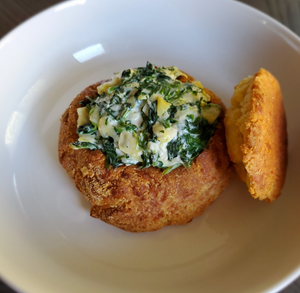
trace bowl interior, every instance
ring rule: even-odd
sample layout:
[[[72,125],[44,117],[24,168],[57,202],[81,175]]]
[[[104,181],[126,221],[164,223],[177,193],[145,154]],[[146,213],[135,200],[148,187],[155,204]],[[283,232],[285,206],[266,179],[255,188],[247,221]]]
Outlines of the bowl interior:
[[[184,5],[178,1],[131,1],[70,1],[51,8],[22,25],[0,41],[0,83],[2,87],[2,102],[0,120],[1,149],[0,190],[1,237],[0,250],[1,273],[7,281],[28,292],[147,292],[218,292],[273,292],[283,287],[298,274],[300,262],[299,205],[300,160],[298,154],[300,146],[300,125],[298,118],[300,84],[298,80],[300,73],[300,41],[295,35],[268,17],[234,1],[189,1]],[[159,66],[175,66],[187,72],[217,94],[228,107],[234,86],[243,78],[256,72],[262,67],[273,73],[281,84],[288,123],[289,161],[286,182],[280,198],[271,204],[252,199],[243,183],[235,176],[219,199],[201,216],[184,226],[166,227],[156,232],[137,234],[125,232],[89,217],[89,205],[82,197],[58,162],[57,146],[61,115],[79,92],[97,81],[111,77],[113,73],[126,68],[144,66],[149,61]]]

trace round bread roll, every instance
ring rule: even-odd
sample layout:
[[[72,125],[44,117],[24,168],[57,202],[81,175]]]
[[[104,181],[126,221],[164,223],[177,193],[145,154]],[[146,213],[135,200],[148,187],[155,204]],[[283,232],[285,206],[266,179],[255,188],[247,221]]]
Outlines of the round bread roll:
[[[262,69],[254,75],[244,79],[235,87],[235,91],[231,101],[231,107],[226,111],[225,120],[226,137],[229,155],[239,176],[247,185],[249,191],[254,198],[271,202],[278,197],[284,184],[287,164],[287,139],[286,120],[280,85],[274,76],[266,70]]]
[[[222,107],[222,113],[216,130],[209,144],[209,148],[203,151],[193,162],[189,169],[181,166],[163,176],[162,170],[156,167],[141,168],[137,165],[121,165],[115,168],[106,169],[105,154],[100,150],[91,150],[87,149],[73,150],[69,144],[79,139],[76,131],[77,125],[79,102],[84,100],[87,96],[92,99],[97,96],[97,87],[104,82],[100,82],[88,87],[76,97],[62,116],[59,140],[59,161],[63,167],[74,181],[77,188],[92,205],[90,215],[112,225],[131,232],[141,232],[157,230],[167,225],[179,225],[188,223],[196,216],[200,215],[221,193],[228,183],[230,172],[230,161],[226,150],[225,133],[223,123],[224,112],[225,108],[220,99],[208,90],[204,90],[211,96],[211,102],[218,104]],[[187,76],[191,82],[193,77]]]

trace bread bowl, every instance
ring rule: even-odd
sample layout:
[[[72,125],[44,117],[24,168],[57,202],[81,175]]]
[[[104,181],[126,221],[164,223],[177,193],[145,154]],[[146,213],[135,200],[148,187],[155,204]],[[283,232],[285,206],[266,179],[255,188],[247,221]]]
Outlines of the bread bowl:
[[[140,232],[157,230],[167,225],[186,224],[199,215],[220,195],[228,183],[230,172],[230,163],[226,148],[223,120],[225,107],[219,98],[187,74],[174,67],[155,67],[148,62],[146,66],[122,71],[109,80],[102,81],[89,86],[76,97],[62,116],[59,140],[59,158],[60,162],[74,182],[77,188],[92,205],[90,212],[91,216],[127,231]],[[142,74],[150,76],[156,75],[156,83],[157,78],[182,88],[190,88],[185,93],[174,100],[156,91],[150,94],[141,87],[143,76],[132,85],[135,74]],[[187,143],[178,143],[180,130],[182,135],[192,135],[197,138],[197,152],[189,155],[188,160],[182,156],[187,154]],[[128,115],[126,108],[109,106],[118,87],[123,95],[130,79],[131,85],[124,103],[130,110]],[[89,143],[96,141],[79,134],[83,127],[91,122],[98,126],[94,138],[102,140],[101,145],[89,146]],[[115,155],[111,155],[105,147],[107,140],[115,146]],[[152,137],[147,138],[147,150],[142,148],[140,138],[149,135],[150,130]],[[151,114],[156,119],[148,130],[145,121],[149,121]],[[120,124],[116,122],[118,117],[123,117],[126,111],[127,119]],[[106,98],[106,110],[101,111],[101,104]],[[170,154],[178,144],[177,152],[172,158]],[[109,118],[107,113],[113,109],[117,110]],[[142,120],[134,114],[143,111]],[[98,121],[94,120],[94,112],[98,110]],[[199,137],[206,142],[199,145]],[[205,127],[201,130],[196,127],[201,124]],[[156,115],[149,112],[152,106]],[[93,105],[99,108],[91,112]],[[129,99],[136,101],[129,105]],[[169,97],[173,94],[169,90]],[[124,140],[122,133],[126,133]],[[123,140],[127,143],[119,143]],[[156,143],[158,147],[152,147]],[[207,128],[209,133],[205,134]]]

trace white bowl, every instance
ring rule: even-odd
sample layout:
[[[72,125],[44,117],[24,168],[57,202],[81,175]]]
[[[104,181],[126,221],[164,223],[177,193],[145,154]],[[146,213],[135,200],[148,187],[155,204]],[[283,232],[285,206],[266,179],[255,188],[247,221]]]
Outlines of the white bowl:
[[[300,39],[277,22],[265,15],[237,2],[228,0],[146,1],[73,0],[53,7],[29,20],[2,39],[0,43],[0,73],[1,95],[0,124],[0,216],[0,273],[7,282],[28,293],[69,292],[108,292],[112,293],[141,292],[224,292],[274,292],[281,289],[300,274],[300,195],[298,186],[300,181],[300,125],[299,120],[300,98]],[[166,227],[156,232],[137,234],[122,231],[89,216],[89,205],[79,193],[58,162],[57,145],[61,115],[76,95],[87,86],[126,68],[144,66],[146,61],[167,66],[174,65],[187,72],[216,93],[228,106],[235,85],[243,78],[256,72],[262,67],[272,72],[281,83],[288,123],[289,149],[289,163],[285,186],[279,199],[270,204],[252,199],[245,185],[235,177],[220,198],[201,216],[184,226]]]

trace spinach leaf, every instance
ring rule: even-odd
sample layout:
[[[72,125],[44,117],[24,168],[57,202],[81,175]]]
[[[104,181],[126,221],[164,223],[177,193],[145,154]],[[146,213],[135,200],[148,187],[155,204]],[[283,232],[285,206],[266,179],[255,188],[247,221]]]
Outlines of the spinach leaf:
[[[154,152],[154,153],[151,154],[151,158],[152,166],[156,167],[163,168],[163,162],[159,160],[159,154]]]
[[[89,122],[85,124],[78,127],[77,129],[77,133],[78,135],[89,134],[96,134],[97,130],[97,126],[92,123],[93,122]]]
[[[96,145],[89,142],[83,142],[77,141],[75,142],[70,144],[70,147],[77,150],[78,149],[86,149],[95,150],[99,148]]]
[[[170,160],[170,161],[175,158],[179,155],[182,149],[182,144],[183,146],[182,140],[179,136],[178,138],[175,138],[172,140],[167,144],[168,160]]]
[[[173,164],[175,165],[171,166],[163,169],[165,170],[161,173],[164,175],[168,174],[169,173],[173,170],[179,167],[180,166],[182,165],[180,163],[176,163],[178,164]]]
[[[106,167],[108,170],[110,165],[112,165],[113,168],[116,168],[118,166],[123,164],[123,162],[121,160],[122,157],[117,155],[116,151],[113,138],[109,137],[107,138],[101,137],[100,142],[101,142],[100,147],[100,148],[106,156]]]
[[[174,118],[174,117],[177,112],[177,107],[173,105],[171,105],[167,111],[167,112],[169,115],[168,120],[169,118],[169,120]]]
[[[141,154],[142,161],[143,159],[142,167],[145,168],[151,166],[151,159],[150,157],[151,153],[147,148],[148,141],[148,137],[149,133],[148,134],[147,129],[143,129],[145,130],[141,131],[138,137],[138,144],[139,146],[143,152],[142,156]]]
[[[115,132],[119,135],[121,132],[125,130],[129,132],[135,132],[139,129],[138,128],[136,125],[132,124],[131,125],[131,121],[127,120],[125,122],[121,120],[120,122],[119,120],[119,125],[114,127]]]
[[[126,69],[128,70],[124,70],[121,75],[121,78],[124,79],[130,78],[132,75],[132,70],[130,69]]]
[[[213,135],[215,130],[217,121],[212,125],[208,123],[206,119],[201,116],[194,118],[194,115],[187,115],[185,130],[184,134],[174,139],[167,144],[168,159],[171,160],[179,156],[184,164],[185,168],[190,168],[193,161],[208,145],[210,139]]]

